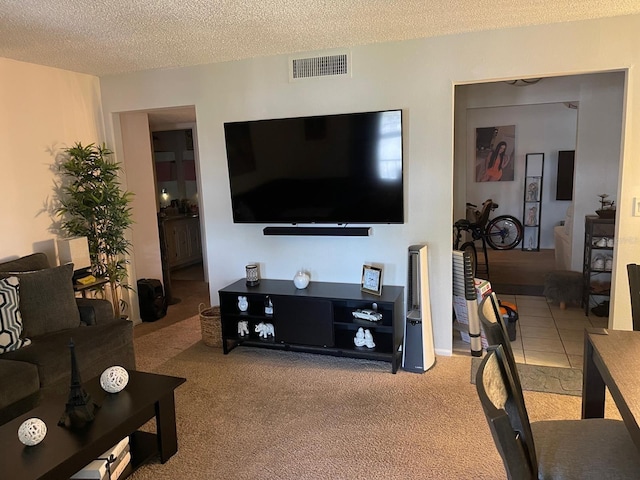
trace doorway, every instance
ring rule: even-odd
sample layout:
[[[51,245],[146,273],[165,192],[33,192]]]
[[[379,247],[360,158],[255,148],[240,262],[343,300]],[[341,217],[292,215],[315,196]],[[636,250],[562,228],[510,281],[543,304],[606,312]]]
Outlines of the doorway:
[[[548,304],[542,295],[545,272],[557,269],[554,229],[561,227],[570,237],[569,270],[582,272],[585,215],[593,215],[598,206],[598,193],[602,192],[616,198],[621,154],[622,119],[625,76],[624,72],[608,72],[572,76],[545,78],[522,87],[505,82],[497,82],[455,86],[454,220],[465,217],[465,202],[478,203],[492,197],[500,206],[497,214],[510,214],[522,219],[524,210],[524,164],[527,153],[545,152],[542,217],[544,233],[540,252],[526,252],[519,246],[513,251],[490,251],[490,281],[500,299],[517,303],[520,316],[516,342],[511,343],[519,362],[564,367],[579,367],[581,363],[581,333],[586,326],[607,326],[607,318],[583,315],[585,310],[576,305],[571,311],[561,311],[556,305]],[[487,182],[477,185],[474,173],[474,136],[476,128],[515,125],[514,180],[507,182]],[[556,198],[558,152],[575,149],[575,167],[573,197],[567,202]],[[462,351],[454,331],[454,351],[469,354],[469,347],[462,344]]]
[[[159,209],[158,214],[158,223],[165,294],[170,305],[179,303],[182,299],[175,287],[179,286],[176,282],[182,279],[204,282],[203,259],[201,241],[197,179],[195,165],[194,128],[172,130],[151,130],[152,138],[153,156]]]

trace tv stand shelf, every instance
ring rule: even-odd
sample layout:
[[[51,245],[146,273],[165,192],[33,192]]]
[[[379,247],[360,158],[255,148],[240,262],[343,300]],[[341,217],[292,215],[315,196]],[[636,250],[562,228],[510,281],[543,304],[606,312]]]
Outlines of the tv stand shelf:
[[[250,288],[243,279],[219,290],[223,350],[226,355],[238,345],[333,355],[391,362],[392,373],[396,373],[400,364],[403,339],[404,288],[399,286],[384,286],[380,297],[360,291],[360,284],[320,282],[311,282],[306,289],[298,290],[290,280],[261,280],[259,285]],[[374,302],[383,317],[379,322],[373,322],[355,318],[351,313],[357,309],[372,309]],[[354,338],[359,327],[371,330],[375,344],[374,348],[354,346]],[[273,324],[274,336],[260,338],[254,327],[262,322]],[[238,306],[238,296],[246,296],[249,306],[247,312],[241,312]],[[247,321],[249,334],[244,336],[238,334],[239,321]],[[273,305],[273,315],[265,315],[265,303],[268,297]]]

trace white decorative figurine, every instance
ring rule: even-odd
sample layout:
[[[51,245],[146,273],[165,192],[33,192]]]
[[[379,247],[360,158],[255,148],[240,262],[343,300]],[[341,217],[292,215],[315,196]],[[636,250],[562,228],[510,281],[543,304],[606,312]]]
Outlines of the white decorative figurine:
[[[364,339],[365,345],[369,348],[375,348],[375,344],[373,338],[373,337],[369,329],[366,329],[364,333]]]
[[[46,437],[47,429],[45,422],[38,418],[34,417],[26,420],[21,424],[18,430],[18,438],[25,446],[34,446],[41,442]]]
[[[108,393],[117,393],[124,389],[129,380],[129,375],[125,368],[118,366],[113,366],[104,370],[100,377],[100,386]]]
[[[365,335],[364,328],[360,327],[357,332],[355,337],[354,338],[354,345],[360,347],[365,345]]]
[[[248,321],[239,321],[238,324],[238,336],[240,337],[249,336]]]
[[[248,309],[249,304],[246,296],[238,296],[238,307],[241,312],[246,312]]]
[[[268,323],[260,322],[255,328],[255,333],[259,333],[259,337],[265,339],[269,337],[267,336],[274,336],[274,327],[272,324]]]

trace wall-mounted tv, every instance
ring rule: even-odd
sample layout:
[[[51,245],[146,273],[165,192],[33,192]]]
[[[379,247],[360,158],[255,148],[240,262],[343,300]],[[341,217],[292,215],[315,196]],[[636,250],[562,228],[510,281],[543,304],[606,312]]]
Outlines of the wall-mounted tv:
[[[224,123],[224,127],[234,223],[283,223],[290,224],[313,223],[337,224],[364,223],[404,223],[403,183],[402,110],[382,111]]]

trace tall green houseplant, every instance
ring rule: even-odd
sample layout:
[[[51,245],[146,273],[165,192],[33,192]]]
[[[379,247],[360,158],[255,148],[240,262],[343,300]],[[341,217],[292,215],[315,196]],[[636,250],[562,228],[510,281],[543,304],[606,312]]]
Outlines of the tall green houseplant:
[[[125,235],[132,222],[130,205],[133,193],[122,190],[119,179],[120,164],[110,159],[112,152],[104,145],[91,144],[84,146],[79,142],[73,146],[65,150],[67,157],[59,166],[60,171],[64,178],[58,213],[61,217],[61,228],[70,236],[84,236],[88,238],[93,274],[108,279],[115,317],[118,317],[121,309],[125,304],[121,297],[121,288],[128,288],[126,267],[130,244]]]

